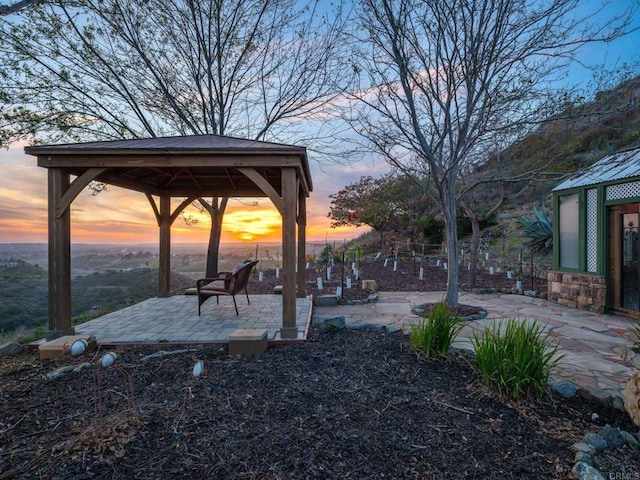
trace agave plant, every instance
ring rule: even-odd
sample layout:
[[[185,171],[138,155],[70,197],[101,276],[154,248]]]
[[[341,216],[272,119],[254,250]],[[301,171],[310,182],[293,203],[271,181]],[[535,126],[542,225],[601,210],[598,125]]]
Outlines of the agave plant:
[[[524,230],[525,235],[528,239],[527,245],[532,253],[543,252],[550,252],[553,246],[553,233],[551,223],[548,217],[544,204],[543,204],[539,211],[534,205],[533,210],[534,218],[527,218],[519,217],[518,221]]]

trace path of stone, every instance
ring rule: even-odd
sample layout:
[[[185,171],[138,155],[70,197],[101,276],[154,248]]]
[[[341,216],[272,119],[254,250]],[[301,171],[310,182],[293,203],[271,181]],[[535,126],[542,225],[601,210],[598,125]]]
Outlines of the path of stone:
[[[518,295],[484,295],[461,293],[459,303],[483,307],[488,313],[486,318],[469,322],[462,331],[454,345],[459,348],[471,349],[470,340],[474,332],[480,332],[497,319],[509,318],[536,319],[544,324],[549,334],[557,339],[564,357],[563,361],[552,373],[554,380],[571,382],[581,389],[581,393],[603,402],[613,402],[618,408],[622,407],[620,392],[628,378],[638,370],[623,361],[624,349],[633,343],[634,335],[628,330],[633,324],[632,320],[624,317],[591,313],[555,304],[541,299]],[[411,306],[442,300],[443,292],[381,292],[377,302],[364,305],[314,307],[314,315],[344,316],[347,324],[351,326],[366,325],[383,326],[391,330],[398,329],[408,330],[408,326],[419,318],[411,312]]]

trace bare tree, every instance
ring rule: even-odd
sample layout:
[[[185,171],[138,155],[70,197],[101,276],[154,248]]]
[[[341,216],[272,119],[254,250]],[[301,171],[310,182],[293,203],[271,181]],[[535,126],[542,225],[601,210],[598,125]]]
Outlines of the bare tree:
[[[36,135],[49,141],[151,137],[180,134],[215,134],[289,143],[310,142],[312,148],[321,149],[331,138],[305,129],[305,122],[320,114],[336,98],[338,85],[347,72],[342,68],[344,23],[340,6],[331,11],[319,11],[320,1],[312,0],[304,4],[294,0],[147,0],[143,2],[124,0],[80,0],[72,2],[62,1],[44,3],[23,11],[18,20],[0,22],[0,100],[5,105],[0,112],[0,129],[5,140]],[[222,220],[228,200],[213,198],[199,201],[211,215],[212,225],[207,276],[215,273]]]
[[[360,82],[348,119],[357,132],[365,139],[364,146],[382,155],[391,164],[420,182],[427,194],[431,193],[445,220],[448,258],[448,289],[445,300],[451,307],[458,304],[458,240],[456,213],[460,198],[476,187],[472,180],[464,177],[465,168],[478,162],[496,139],[519,138],[555,110],[554,82],[560,80],[566,66],[579,47],[589,42],[610,40],[624,34],[638,6],[631,7],[618,17],[607,17],[607,3],[597,11],[582,15],[579,0],[451,0],[447,1],[415,0],[360,0],[358,29],[354,33],[361,46],[354,60],[353,68]]]

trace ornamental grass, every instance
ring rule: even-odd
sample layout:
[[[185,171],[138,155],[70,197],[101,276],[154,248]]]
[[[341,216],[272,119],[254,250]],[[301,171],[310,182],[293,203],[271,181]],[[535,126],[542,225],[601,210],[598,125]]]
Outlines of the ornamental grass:
[[[426,317],[416,324],[411,324],[409,336],[413,348],[422,353],[428,358],[441,357],[446,356],[452,343],[464,325],[460,321],[460,317],[453,312],[445,302],[438,302],[433,308]]]
[[[543,325],[536,320],[520,319],[508,319],[492,323],[481,335],[473,334],[472,343],[476,357],[477,367],[485,383],[501,395],[517,399],[530,396],[540,397],[546,389],[551,370],[562,360],[563,355],[558,355],[559,348],[545,330]]]

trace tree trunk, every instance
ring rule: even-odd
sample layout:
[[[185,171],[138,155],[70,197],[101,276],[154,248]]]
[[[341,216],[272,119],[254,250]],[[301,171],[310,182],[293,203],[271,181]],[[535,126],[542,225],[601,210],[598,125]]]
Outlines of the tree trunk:
[[[222,215],[211,215],[212,226],[210,230],[206,264],[206,278],[215,278],[218,273],[219,251],[221,236],[221,231]]]
[[[458,256],[458,238],[456,216],[456,208],[457,206],[454,187],[447,185],[443,185],[441,198],[442,200],[443,214],[445,218],[445,224],[448,266],[447,275],[447,292],[444,301],[449,307],[454,308],[458,306],[459,285],[458,282],[459,275]]]
[[[470,257],[469,288],[475,288],[477,283],[477,276],[479,248],[481,232],[481,222],[486,220],[494,214],[499,209],[500,209],[506,200],[504,193],[503,185],[500,183],[500,190],[501,196],[493,206],[492,208],[484,213],[474,213],[471,204],[467,203],[463,200],[460,202],[467,216],[471,222],[472,228],[472,233]]]
[[[213,197],[210,204],[202,199],[197,199],[200,203],[210,215],[211,221],[211,226],[207,253],[206,270],[205,277],[212,278],[216,277],[218,273],[219,251],[222,229],[222,224],[225,210],[228,202],[228,198],[223,198],[218,202],[219,198]]]

